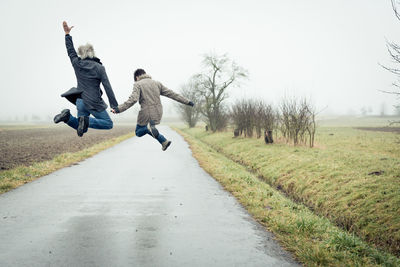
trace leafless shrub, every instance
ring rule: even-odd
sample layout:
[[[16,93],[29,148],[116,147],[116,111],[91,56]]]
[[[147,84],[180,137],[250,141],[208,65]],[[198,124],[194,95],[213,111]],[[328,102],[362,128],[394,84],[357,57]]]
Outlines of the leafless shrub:
[[[275,110],[273,106],[270,104],[263,104],[261,124],[261,127],[264,131],[264,136],[268,136],[269,138],[269,143],[272,143],[272,134],[277,128],[279,120],[279,112]]]
[[[314,108],[306,99],[302,99],[290,98],[286,97],[281,101],[280,110],[280,128],[282,135],[286,140],[288,142],[293,142],[294,145],[309,143],[310,148],[314,146],[314,141],[316,129],[316,124],[315,117],[316,113]]]
[[[265,112],[265,105],[263,101],[253,101],[254,109],[254,125],[256,133],[256,137],[259,138],[261,137],[264,123],[263,121],[265,117],[264,110]]]
[[[256,132],[256,137],[259,138],[261,137],[263,132],[269,131],[273,131],[276,125],[277,119],[276,113],[271,105],[266,104],[262,101],[258,100],[251,100],[249,99],[236,102],[232,107],[230,115],[232,121],[236,132],[235,136],[238,135],[238,136],[243,135],[246,137],[252,137]]]
[[[231,111],[230,116],[233,122],[235,129],[237,132],[239,136],[243,135],[247,137],[251,137],[253,135],[254,113],[254,109],[252,101],[248,100],[243,100],[235,103],[232,107]]]

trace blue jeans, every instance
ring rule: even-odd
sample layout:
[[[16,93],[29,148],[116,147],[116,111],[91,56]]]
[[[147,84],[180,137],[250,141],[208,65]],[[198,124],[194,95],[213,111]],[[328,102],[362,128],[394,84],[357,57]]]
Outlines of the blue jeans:
[[[95,117],[89,117],[89,128],[100,129],[112,129],[113,127],[113,123],[106,110],[101,111],[99,112],[94,110],[90,110],[86,108],[82,99],[78,98],[76,102],[77,111],[77,115],[78,117],[83,116],[90,116],[91,114]],[[79,124],[78,119],[79,118],[74,117],[71,115],[69,120],[67,123],[71,128],[77,129]]]
[[[135,132],[136,136],[141,137],[147,134],[150,134],[148,135],[152,136],[150,132],[147,127],[147,125],[144,126],[137,124]],[[160,133],[157,139],[160,144],[161,144],[166,141],[166,138],[162,135]]]

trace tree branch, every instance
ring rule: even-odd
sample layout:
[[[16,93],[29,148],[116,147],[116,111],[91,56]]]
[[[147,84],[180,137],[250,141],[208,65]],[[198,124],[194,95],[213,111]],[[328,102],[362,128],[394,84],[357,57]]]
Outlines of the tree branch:
[[[396,16],[399,21],[400,19],[400,15],[397,10],[396,2],[395,0],[391,0],[392,8],[395,13]]]

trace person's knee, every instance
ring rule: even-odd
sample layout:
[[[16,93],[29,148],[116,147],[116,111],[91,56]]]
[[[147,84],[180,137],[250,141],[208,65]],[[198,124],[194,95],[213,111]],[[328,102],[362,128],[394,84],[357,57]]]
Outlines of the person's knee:
[[[106,126],[108,130],[109,129],[112,129],[113,127],[113,123],[110,119],[110,121],[108,121]]]
[[[137,126],[135,130],[135,134],[137,137],[141,137],[145,135],[147,132],[142,129],[144,128],[140,127]]]
[[[142,137],[144,135],[142,131],[141,131],[137,128],[136,127],[135,134],[137,137]]]

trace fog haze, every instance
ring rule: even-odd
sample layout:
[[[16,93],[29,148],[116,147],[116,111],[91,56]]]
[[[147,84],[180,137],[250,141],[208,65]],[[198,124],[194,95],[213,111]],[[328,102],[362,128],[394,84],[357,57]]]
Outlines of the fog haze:
[[[386,40],[400,42],[400,22],[396,20],[389,0],[381,1],[342,0],[334,1],[319,0],[287,1],[72,1],[21,1],[1,0],[0,7],[1,56],[0,61],[1,80],[0,91],[0,121],[35,115],[45,118],[51,118],[63,108],[75,108],[59,95],[76,84],[75,74],[66,53],[62,23],[63,19],[74,27],[71,32],[76,48],[81,44],[91,43],[104,65],[119,103],[125,101],[131,92],[133,84],[133,71],[137,68],[144,68],[151,76],[171,89],[176,90],[192,75],[201,70],[202,54],[210,52],[225,53],[249,71],[249,78],[241,87],[231,90],[231,101],[245,97],[257,97],[276,104],[284,94],[310,97],[320,110],[326,107],[325,112],[338,114],[359,113],[362,107],[370,107],[377,115],[384,103],[387,113],[392,113],[396,101],[394,96],[385,94],[378,90],[393,90],[392,83],[397,79],[377,64],[391,65],[386,46]],[[173,114],[173,102],[164,99],[166,114]],[[123,116],[133,116],[135,111],[129,110]]]

